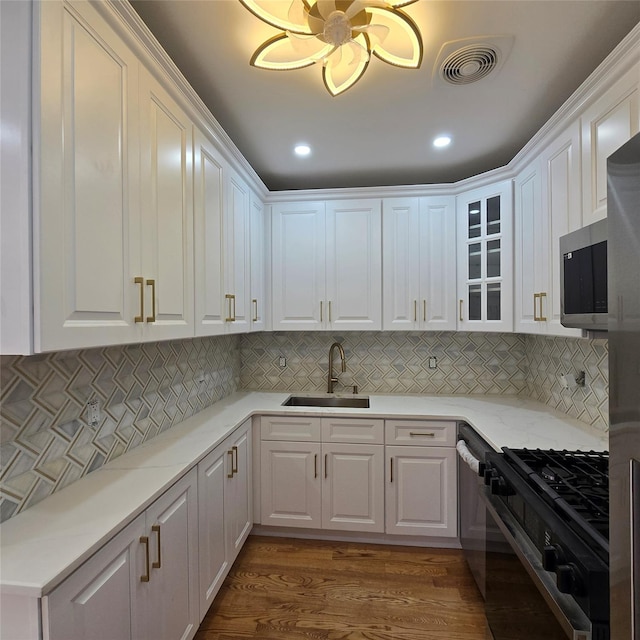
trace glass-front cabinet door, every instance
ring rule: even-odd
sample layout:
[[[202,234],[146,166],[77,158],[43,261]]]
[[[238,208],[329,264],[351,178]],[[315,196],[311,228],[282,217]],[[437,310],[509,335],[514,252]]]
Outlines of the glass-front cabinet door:
[[[513,326],[512,299],[512,268],[513,256],[512,233],[512,181],[506,181],[460,194],[457,198],[458,224],[458,279],[458,330],[511,331]]]

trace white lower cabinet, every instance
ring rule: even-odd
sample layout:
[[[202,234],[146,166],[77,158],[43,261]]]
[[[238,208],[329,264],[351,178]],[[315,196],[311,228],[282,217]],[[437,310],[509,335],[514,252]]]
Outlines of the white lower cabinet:
[[[267,525],[338,530],[384,532],[383,420],[317,418],[304,420],[294,417],[264,417],[261,423],[261,523]],[[288,430],[302,438],[297,441],[282,440]]]
[[[251,420],[247,420],[233,435],[214,450],[198,464],[199,567],[200,620],[204,617],[239,551],[246,540],[252,526],[251,509],[252,494],[251,439],[250,434]]]
[[[392,420],[353,418],[310,418],[291,416],[270,416],[261,418],[261,524],[275,526],[455,538],[457,534],[457,486],[455,440],[455,422],[439,420]]]
[[[199,622],[197,521],[196,470],[192,469],[121,532],[42,600],[43,638],[47,640],[79,640],[148,639],[187,640],[195,635]]]
[[[383,445],[345,444],[332,443],[322,445],[323,461],[322,506],[322,529],[379,532],[384,532],[384,482],[383,478],[384,450]]]
[[[42,639],[49,640],[187,640],[193,637],[252,527],[252,492],[251,423],[249,419],[185,475],[42,600]]]
[[[457,537],[457,484],[455,438],[455,423],[443,421],[407,421],[387,420],[385,425],[387,481],[386,486],[386,533],[395,534],[443,537]]]

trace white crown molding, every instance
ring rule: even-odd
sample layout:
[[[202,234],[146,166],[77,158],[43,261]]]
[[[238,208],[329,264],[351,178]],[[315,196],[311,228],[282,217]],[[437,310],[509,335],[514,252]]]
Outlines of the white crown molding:
[[[144,59],[152,62],[152,70],[159,70],[174,83],[175,87],[168,87],[174,91],[176,86],[184,98],[184,106],[188,107],[191,115],[198,121],[198,125],[205,129],[227,161],[249,182],[251,187],[264,199],[269,193],[267,187],[221,126],[169,56],[127,0],[92,0],[93,6],[111,23],[116,19],[127,27],[127,34],[135,47]]]
[[[638,70],[638,75],[640,80],[640,23],[638,23],[605,59],[576,90],[514,157],[507,165],[514,175],[558,134],[572,122],[581,116],[587,106],[592,103],[608,90],[618,79],[635,66]]]
[[[224,156],[243,176],[267,203],[271,203],[325,199],[344,199],[370,197],[409,197],[454,195],[502,180],[512,178],[558,133],[580,115],[586,106],[604,92],[620,77],[635,65],[640,69],[640,23],[636,25],[607,57],[514,157],[507,165],[454,183],[325,189],[270,191],[221,126],[127,0],[92,0],[93,4],[107,20],[113,21],[114,17],[129,28],[127,32],[138,52],[160,70],[178,87],[199,125],[205,128]]]

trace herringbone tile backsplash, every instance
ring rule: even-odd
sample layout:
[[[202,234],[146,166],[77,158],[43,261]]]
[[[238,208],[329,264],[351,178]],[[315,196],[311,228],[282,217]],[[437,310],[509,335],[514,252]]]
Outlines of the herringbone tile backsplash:
[[[347,358],[347,371],[340,374],[336,392],[350,392],[355,383],[361,393],[525,394],[604,430],[608,424],[608,356],[606,340],[586,340],[524,336],[515,334],[362,332],[331,333],[279,332],[207,338],[54,353],[25,357],[4,356],[0,358],[0,522],[6,519],[228,395],[237,389],[318,392],[326,391],[329,346],[336,340],[343,343]],[[587,387],[563,391],[556,375],[586,370]],[[89,425],[87,402],[98,398],[102,415],[97,425]],[[437,358],[437,369],[428,369],[429,357]],[[279,367],[279,356],[286,357],[286,368]]]
[[[327,392],[328,350],[334,340],[342,343],[346,353],[347,371],[339,374],[339,380],[335,392],[350,392],[355,383],[362,393],[518,394],[526,388],[526,358],[524,337],[514,334],[464,333],[460,332],[356,332],[334,333],[299,332],[276,332],[244,335],[241,340],[241,386],[247,389],[316,392]],[[437,358],[437,369],[428,369],[428,357]],[[286,357],[286,368],[279,367],[279,356]]]
[[[8,518],[115,458],[234,392],[238,388],[240,364],[237,336],[227,336],[53,353],[26,357],[3,356],[0,360],[1,385],[0,408],[0,522]],[[101,417],[97,425],[89,426],[87,402],[99,399]]]

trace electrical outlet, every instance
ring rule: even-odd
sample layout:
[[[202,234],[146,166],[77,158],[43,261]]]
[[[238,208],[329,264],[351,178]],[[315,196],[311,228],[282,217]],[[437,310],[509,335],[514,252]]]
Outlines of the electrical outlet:
[[[87,413],[87,421],[89,426],[93,427],[97,427],[100,421],[100,402],[98,398],[94,398],[87,403],[88,410]]]
[[[286,367],[286,358],[282,356],[280,356],[279,359],[279,367],[284,368]]]
[[[428,365],[429,369],[436,369],[437,367],[437,357],[429,357],[428,361]]]

